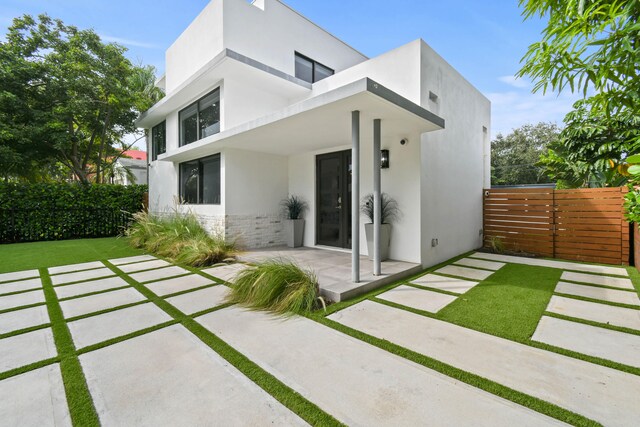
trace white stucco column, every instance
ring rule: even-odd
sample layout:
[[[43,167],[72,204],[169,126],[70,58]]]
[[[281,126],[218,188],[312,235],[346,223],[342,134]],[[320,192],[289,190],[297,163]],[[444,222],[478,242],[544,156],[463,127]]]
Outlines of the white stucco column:
[[[352,242],[352,281],[357,284],[360,280],[360,214],[359,210],[360,188],[360,111],[352,111],[352,169],[351,186],[352,198],[351,202],[352,228],[351,234]]]
[[[373,246],[373,275],[377,276],[381,275],[380,236],[381,230],[381,119],[374,119],[373,140],[373,193],[374,199]]]

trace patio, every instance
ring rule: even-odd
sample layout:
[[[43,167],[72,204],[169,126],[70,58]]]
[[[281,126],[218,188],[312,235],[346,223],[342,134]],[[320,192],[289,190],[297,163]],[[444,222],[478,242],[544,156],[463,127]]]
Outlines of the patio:
[[[321,295],[331,301],[338,302],[346,300],[393,282],[409,277],[421,271],[422,267],[418,264],[399,261],[388,260],[381,263],[381,275],[373,276],[373,262],[364,256],[360,256],[360,282],[355,284],[352,280],[352,256],[351,251],[346,251],[303,247],[294,249],[283,247],[257,250],[241,253],[240,261],[253,263],[275,258],[280,259],[291,260],[302,267],[313,271],[317,276]]]

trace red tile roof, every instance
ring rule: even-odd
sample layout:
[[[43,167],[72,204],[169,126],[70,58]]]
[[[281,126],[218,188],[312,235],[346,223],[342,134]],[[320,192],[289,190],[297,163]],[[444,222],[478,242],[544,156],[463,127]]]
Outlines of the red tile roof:
[[[126,157],[138,160],[147,160],[147,153],[143,151],[135,150],[128,150],[123,152],[123,155]]]

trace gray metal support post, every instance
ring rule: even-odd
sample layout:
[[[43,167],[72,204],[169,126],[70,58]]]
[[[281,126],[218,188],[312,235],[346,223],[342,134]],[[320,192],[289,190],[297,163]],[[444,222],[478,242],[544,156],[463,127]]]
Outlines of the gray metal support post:
[[[360,282],[360,214],[359,210],[360,188],[360,111],[352,111],[352,167],[351,186],[352,198],[351,202],[352,240],[352,281],[356,283]]]
[[[373,245],[374,249],[373,264],[373,275],[377,276],[381,275],[380,239],[381,231],[381,119],[375,119],[373,133],[373,186],[374,204]]]

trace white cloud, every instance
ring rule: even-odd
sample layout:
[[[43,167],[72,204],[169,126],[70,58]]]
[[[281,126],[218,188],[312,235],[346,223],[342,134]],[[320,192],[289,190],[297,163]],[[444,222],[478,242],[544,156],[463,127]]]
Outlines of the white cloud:
[[[100,34],[100,36],[103,41],[116,43],[121,44],[127,46],[131,46],[150,49],[160,49],[160,46],[156,45],[156,44],[140,41],[117,37]]]
[[[535,124],[539,122],[555,122],[562,126],[563,117],[572,109],[573,104],[582,97],[577,94],[550,94],[544,95],[540,93],[533,94],[524,90],[513,90],[505,92],[497,92],[484,94],[492,101],[492,138],[499,133],[506,134],[525,124]]]
[[[530,83],[525,79],[521,78],[518,78],[512,75],[506,75],[508,76],[503,76],[498,78],[498,80],[511,86],[517,88],[522,88],[522,89],[530,87]]]

